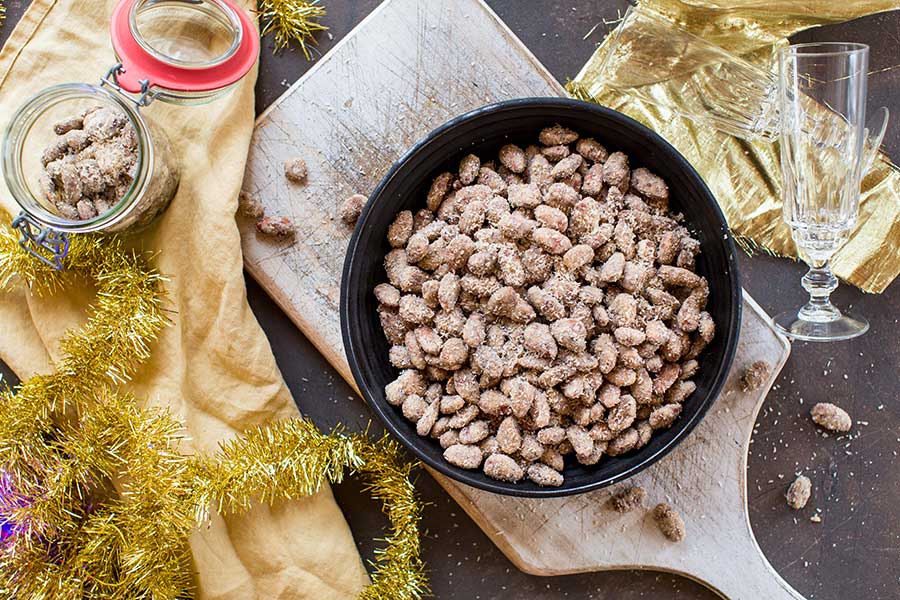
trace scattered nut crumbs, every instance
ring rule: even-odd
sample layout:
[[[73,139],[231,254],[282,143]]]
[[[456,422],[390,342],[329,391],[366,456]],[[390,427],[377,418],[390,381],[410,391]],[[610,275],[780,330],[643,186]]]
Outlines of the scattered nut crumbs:
[[[293,236],[296,232],[296,228],[292,220],[286,217],[265,217],[257,221],[256,226],[257,230],[262,234],[271,236],[284,238]]]
[[[633,486],[620,491],[609,499],[608,506],[617,512],[622,513],[629,512],[642,505],[646,498],[646,493],[644,489],[638,486]]]
[[[388,281],[375,287],[380,322],[391,347],[388,357],[400,375],[385,387],[386,400],[416,424],[418,434],[438,439],[448,463],[506,481],[528,479],[539,485],[561,486],[566,454],[584,465],[596,465],[605,455],[618,456],[645,446],[655,430],[668,427],[678,418],[682,405],[696,389],[697,359],[716,334],[713,319],[705,309],[710,287],[694,270],[700,244],[668,207],[668,188],[662,179],[645,168],[630,169],[627,155],[608,151],[594,139],[579,140],[578,133],[558,125],[540,131],[540,146],[504,145],[497,160],[486,161],[472,153],[461,159],[456,173],[446,172],[435,177],[420,210],[401,210],[387,230],[391,250],[383,260]]]
[[[361,194],[354,194],[347,198],[339,207],[339,216],[342,221],[348,225],[354,225],[360,216],[364,206],[367,201],[367,197]]]
[[[814,523],[821,523],[822,519],[820,515],[818,514],[814,514],[816,515],[811,516],[809,520]]]
[[[284,168],[285,177],[290,181],[296,183],[303,183],[306,181],[308,174],[308,168],[306,162],[300,158],[295,158],[285,161]]]
[[[745,392],[750,392],[755,390],[762,386],[769,377],[771,372],[771,366],[766,360],[759,360],[754,362],[746,368],[740,380],[741,389]]]
[[[817,403],[811,410],[810,414],[813,421],[818,425],[828,430],[839,433],[844,433],[849,431],[852,426],[852,420],[849,414],[841,408],[831,403]]]
[[[679,542],[685,539],[686,535],[685,525],[681,516],[674,508],[669,505],[664,503],[659,503],[653,510],[652,515],[660,530],[666,538],[673,542]]]
[[[811,481],[807,476],[800,475],[792,482],[787,491],[786,498],[788,505],[795,510],[799,510],[805,507],[811,495]]]
[[[241,214],[249,218],[258,219],[262,218],[265,212],[262,203],[248,192],[244,191],[240,191],[238,199],[238,209]]]

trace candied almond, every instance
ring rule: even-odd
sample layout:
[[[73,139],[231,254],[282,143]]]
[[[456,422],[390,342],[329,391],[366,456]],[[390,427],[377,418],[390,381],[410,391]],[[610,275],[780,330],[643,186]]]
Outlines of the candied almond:
[[[624,190],[627,186],[629,180],[630,172],[628,164],[628,158],[623,152],[613,152],[607,159],[603,165],[602,171],[604,183]]]
[[[284,173],[286,178],[292,182],[297,183],[301,183],[305,182],[308,176],[308,168],[306,162],[301,158],[293,158],[284,162]]]
[[[284,238],[291,237],[296,234],[296,227],[291,219],[284,217],[265,217],[258,220],[256,224],[256,228],[259,233],[270,236]]]
[[[847,433],[852,427],[852,420],[849,414],[843,409],[831,403],[817,403],[811,410],[811,418],[819,426],[836,433]]]
[[[544,486],[557,487],[561,486],[565,480],[560,472],[545,464],[539,463],[534,463],[529,465],[526,472],[529,479],[538,485]]]
[[[539,137],[540,142],[546,146],[553,146],[563,144],[570,144],[578,139],[578,134],[574,131],[557,124],[553,126],[545,128],[540,132]]]
[[[668,504],[660,503],[653,510],[653,518],[660,530],[667,539],[673,542],[680,542],[684,540],[686,536],[686,531],[684,521],[678,512]]]
[[[486,474],[491,477],[503,481],[514,482],[522,479],[524,475],[524,471],[513,458],[504,454],[494,453],[487,457],[484,463],[483,469]]]
[[[527,164],[525,152],[519,147],[513,144],[507,144],[500,149],[498,157],[505,167],[515,173],[521,173],[525,171]]]
[[[754,391],[762,386],[769,377],[771,371],[771,367],[767,360],[758,360],[747,366],[741,376],[740,381],[741,389],[745,392],[749,392]]]
[[[478,174],[481,164],[481,162],[479,158],[473,154],[468,154],[460,161],[459,170],[459,176],[460,182],[464,185],[469,185],[474,182]]]
[[[789,506],[795,510],[799,510],[805,507],[810,497],[812,485],[810,479],[804,475],[800,475],[790,485],[786,493],[786,500]]]
[[[259,219],[263,217],[265,212],[263,205],[257,198],[248,192],[244,191],[240,191],[238,198],[238,209],[241,215],[255,219]]]
[[[597,162],[605,162],[608,156],[607,149],[593,138],[583,138],[578,140],[576,147],[576,151],[586,159],[596,163]]]
[[[481,449],[475,445],[467,445],[458,443],[448,447],[443,454],[445,460],[452,464],[461,468],[470,469],[477,469],[481,464],[483,457]]]
[[[353,194],[343,201],[339,209],[339,216],[343,222],[349,225],[355,224],[362,212],[364,206],[367,201],[366,195],[358,194]]]

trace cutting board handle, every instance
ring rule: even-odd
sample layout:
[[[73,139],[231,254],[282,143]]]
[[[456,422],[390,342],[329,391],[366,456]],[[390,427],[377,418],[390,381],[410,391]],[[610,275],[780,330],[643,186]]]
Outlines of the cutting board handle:
[[[791,587],[766,560],[753,535],[748,522],[746,535],[735,536],[733,543],[728,544],[728,556],[709,556],[709,560],[704,563],[694,563],[691,568],[692,573],[681,573],[696,580],[728,600],[805,600],[804,596]]]

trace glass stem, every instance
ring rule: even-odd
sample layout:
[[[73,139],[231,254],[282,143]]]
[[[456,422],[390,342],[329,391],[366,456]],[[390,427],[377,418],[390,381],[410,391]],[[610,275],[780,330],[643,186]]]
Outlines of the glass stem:
[[[810,300],[799,312],[799,317],[805,321],[824,322],[833,321],[841,317],[841,312],[830,302],[830,295],[838,286],[838,281],[831,270],[829,259],[813,262],[808,272],[802,279],[802,285],[810,295]]]

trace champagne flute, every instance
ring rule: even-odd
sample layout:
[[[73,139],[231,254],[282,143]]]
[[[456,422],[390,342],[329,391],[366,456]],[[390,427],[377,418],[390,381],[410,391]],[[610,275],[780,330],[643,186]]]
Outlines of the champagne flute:
[[[811,297],[801,309],[784,313],[774,318],[778,328],[790,337],[808,341],[835,341],[853,338],[866,332],[870,326],[864,318],[843,313],[831,303],[830,296],[839,284],[830,267],[831,258],[847,239],[857,220],[861,177],[872,161],[867,146],[869,131],[865,126],[865,109],[867,93],[868,45],[852,43],[813,43],[789,46],[779,50],[779,74],[780,154],[783,179],[783,218],[790,228],[799,254],[810,268],[801,283]],[[877,149],[883,136],[887,120],[887,108],[877,111],[881,122],[871,146]]]

